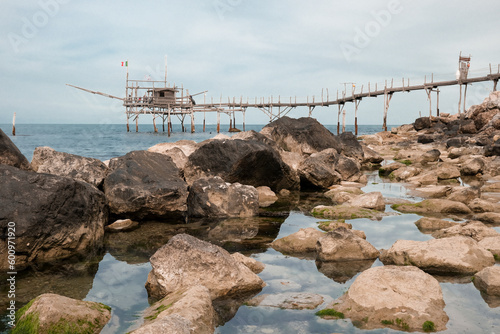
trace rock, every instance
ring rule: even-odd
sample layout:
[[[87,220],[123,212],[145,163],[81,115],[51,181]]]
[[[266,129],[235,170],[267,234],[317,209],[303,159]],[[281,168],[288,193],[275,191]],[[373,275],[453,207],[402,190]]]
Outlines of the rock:
[[[477,221],[469,221],[464,223],[455,225],[445,229],[438,231],[433,234],[433,237],[438,238],[444,238],[459,235],[470,237],[478,242],[486,237],[493,236],[500,236],[500,234],[493,229],[488,227],[482,223]]]
[[[333,261],[325,262],[316,260],[316,265],[319,272],[338,283],[344,284],[355,276],[359,273],[364,271],[368,269],[372,266],[376,259],[372,259],[370,260],[347,261],[337,262],[331,262]]]
[[[409,180],[408,179],[417,175],[422,171],[420,170],[422,169],[411,166],[406,166],[396,170],[389,175],[390,178],[393,178],[399,181]]]
[[[58,152],[49,147],[37,147],[34,152],[31,164],[33,170],[38,172],[74,178],[75,179],[89,183],[97,187],[101,185],[108,171],[108,169],[104,163],[97,159],[84,157],[72,154],[62,152]]]
[[[362,145],[364,158],[363,157],[362,163],[363,165],[372,164],[381,164],[384,159],[381,155],[374,150],[370,148],[365,145]]]
[[[470,187],[458,186],[459,187],[454,187],[451,189],[451,193],[447,197],[448,200],[461,202],[465,204],[467,204],[470,202],[478,196],[478,191],[476,190],[471,189]]]
[[[257,215],[259,208],[259,201],[258,192],[253,186],[242,185],[238,183],[231,184],[224,182],[222,178],[218,177],[211,177],[207,178],[202,178],[195,181],[190,188],[189,195],[187,200],[188,206],[188,215],[191,217],[209,217],[213,218],[234,217],[249,217]]]
[[[205,286],[198,285],[190,288],[185,291],[179,291],[170,295],[149,307],[144,313],[144,324],[138,329],[130,333],[133,334],[146,334],[169,333],[173,334],[182,333],[201,333],[210,334],[214,332],[215,328],[215,314],[209,290]]]
[[[454,147],[462,147],[465,143],[465,139],[461,137],[455,137],[448,139],[446,142],[446,146],[447,148]]]
[[[253,273],[257,274],[261,272],[265,269],[265,265],[262,263],[252,258],[245,256],[238,252],[232,253],[232,257],[239,262],[243,264],[250,269]]]
[[[460,172],[458,168],[456,166],[448,164],[443,164],[437,168],[434,172],[435,172],[438,178],[438,180],[444,180],[455,179],[460,177]]]
[[[423,172],[420,174],[416,176],[410,178],[406,180],[407,182],[418,185],[418,186],[427,185],[435,185],[438,181],[437,176],[433,171],[429,171],[427,172]]]
[[[364,160],[364,150],[354,134],[351,132],[342,132],[338,137],[340,140],[342,150],[341,151],[342,154],[348,157],[353,158],[361,162]]]
[[[151,218],[168,218],[183,217],[187,209],[186,201],[188,194],[186,182],[180,176],[180,171],[169,156],[158,153],[143,151],[134,151],[115,159],[110,162],[110,172],[104,180],[104,191],[110,207],[111,213],[119,217],[138,219]]]
[[[253,130],[242,132],[241,132],[234,135],[229,139],[235,140],[233,139],[249,140],[253,140],[261,142],[276,148],[277,146],[275,142],[273,140],[266,136]]]
[[[351,158],[346,157],[342,155],[339,155],[335,169],[341,176],[341,180],[346,181],[351,181],[356,182],[360,181],[363,175],[360,170],[361,167],[359,162]]]
[[[343,192],[351,194],[355,196],[356,195],[360,195],[364,193],[359,187],[351,186],[347,186],[337,185],[332,187],[330,187],[332,188],[323,195],[331,199],[335,193],[339,193]]]
[[[493,265],[495,261],[491,253],[479,246],[476,241],[468,237],[462,236],[454,236],[441,239],[434,239],[426,241],[420,241],[400,240],[396,241],[388,251],[381,252],[380,260],[386,265],[391,265],[391,264],[403,266],[412,265],[432,274],[452,275],[459,274],[467,275],[476,273],[486,267]]]
[[[468,134],[473,134],[477,133],[476,125],[475,124],[473,120],[464,120],[460,123],[459,132],[459,133]]]
[[[419,135],[417,139],[417,142],[422,144],[433,143],[435,140],[435,135],[433,134],[421,134],[423,135]]]
[[[491,252],[494,256],[497,261],[499,261],[500,259],[500,235],[495,235],[497,236],[489,236],[485,237],[478,242],[478,245],[483,248]]]
[[[484,292],[489,295],[500,296],[500,267],[494,266],[483,269],[474,276],[474,284],[479,290]]]
[[[424,231],[427,232],[440,230],[455,226],[459,224],[459,223],[449,221],[435,218],[424,217],[415,222],[415,224],[420,231]]]
[[[451,193],[453,189],[449,186],[445,186],[429,185],[427,186],[414,189],[414,192],[417,196],[425,198],[440,198],[445,197]]]
[[[357,196],[353,194],[346,192],[337,192],[329,193],[327,192],[329,196],[326,196],[332,200],[332,203],[337,205],[349,202],[351,200]]]
[[[170,155],[167,153],[174,149],[178,149],[182,151],[183,154],[187,157],[191,155],[198,147],[198,145],[195,141],[189,140],[181,140],[176,142],[168,143],[163,143],[157,144],[149,148],[148,151],[151,152],[165,154]]]
[[[299,310],[308,309],[314,309],[323,303],[325,301],[321,295],[311,293],[295,292],[285,292],[287,293],[273,294],[263,294],[255,297],[246,303],[249,306],[274,307],[274,308],[287,309]]]
[[[163,154],[170,157],[176,166],[179,170],[183,170],[188,160],[188,158],[183,152],[180,148],[176,147],[173,148],[162,152],[162,154]]]
[[[493,144],[486,146],[484,155],[485,157],[496,156],[500,156],[500,139],[498,140],[496,140]]]
[[[441,152],[437,149],[433,149],[424,153],[420,158],[420,162],[423,163],[437,162],[438,161],[441,154]]]
[[[481,192],[500,192],[500,182],[490,182],[486,184],[481,188]]]
[[[260,207],[267,207],[271,205],[278,200],[278,197],[269,187],[265,186],[261,186],[256,188],[258,192],[258,196],[259,204]]]
[[[496,212],[486,212],[484,213],[478,213],[474,215],[473,219],[478,220],[485,223],[490,224],[496,225],[500,225],[500,213]]]
[[[103,304],[94,302],[77,300],[55,294],[47,293],[39,296],[35,298],[16,313],[18,317],[15,327],[16,333],[37,333],[41,334],[58,333],[100,333],[102,329],[111,318],[111,308]]]
[[[356,219],[361,218],[378,219],[384,216],[381,212],[374,210],[342,204],[343,205],[329,206],[325,206],[323,205],[317,206],[310,212],[314,217],[328,219]]]
[[[499,211],[500,210],[500,206],[498,204],[478,198],[474,199],[468,203],[469,208],[474,212],[476,213],[489,212]]]
[[[350,230],[341,227],[331,232],[329,232],[317,240],[316,250],[318,255],[317,259],[323,262],[332,261],[342,261],[363,260],[376,259],[379,255],[379,251],[368,242],[356,235]]]
[[[327,232],[332,231],[338,228],[343,227],[347,229],[352,229],[352,224],[347,223],[346,224],[344,220],[338,220],[334,221],[325,221],[319,222],[318,228],[322,230]]]
[[[335,148],[339,154],[342,149],[340,140],[329,131],[314,118],[306,117],[295,119],[286,116],[280,118],[275,121],[270,123],[263,128],[261,133],[268,135],[271,139],[275,141],[277,145],[286,151],[296,152],[302,154],[310,154],[330,148]]]
[[[105,227],[106,232],[116,233],[117,232],[125,232],[133,230],[139,227],[139,223],[131,220],[129,219],[120,219],[122,220],[117,220],[113,223]]]
[[[478,158],[473,158],[468,160],[464,163],[462,165],[460,169],[460,173],[463,175],[476,175],[483,172],[485,168],[485,164],[484,159],[476,157]]]
[[[381,192],[369,192],[371,193],[366,193],[358,196],[352,199],[348,203],[349,205],[359,207],[376,210],[381,211],[385,211],[385,202]]]
[[[301,181],[301,186],[306,188],[311,187],[320,188],[324,189],[336,184],[339,184],[342,178],[342,175],[336,171],[336,167],[339,157],[335,149],[327,149],[320,152],[311,154],[308,158],[305,159],[299,164],[298,169]]]
[[[400,168],[406,167],[406,165],[402,163],[398,162],[393,162],[393,163],[383,166],[380,168],[379,169],[379,174],[382,175],[387,176],[391,174],[393,172]]]
[[[421,202],[410,204],[397,204],[390,206],[395,210],[402,212],[409,213],[444,213],[467,214],[471,212],[471,211],[466,205],[460,202],[452,201],[445,199],[427,199]]]
[[[245,141],[236,139],[234,140],[212,140],[200,146],[195,152],[190,155],[184,171],[185,177],[189,184],[202,177],[219,176],[225,181],[231,183],[239,183],[256,187],[261,186],[269,186],[273,191],[278,192],[282,189],[299,189],[299,180],[298,176],[288,165],[284,163],[279,154],[273,147],[258,141]]]
[[[353,322],[360,324],[362,329],[370,329],[390,326],[396,329],[408,331],[421,331],[423,323],[427,321],[432,321],[437,331],[445,330],[448,317],[444,310],[445,304],[439,282],[430,275],[415,267],[382,266],[371,268],[361,273],[343,296],[334,302],[332,306],[327,306],[343,314]],[[394,325],[383,324],[382,321],[391,322]]]
[[[300,154],[296,152],[291,152],[280,150],[279,149],[279,153],[284,163],[288,165],[294,172],[298,172],[299,164],[303,161],[305,157]]]
[[[415,130],[418,131],[431,127],[431,121],[429,117],[420,117],[415,120],[414,125],[413,125]]]
[[[162,298],[171,293],[198,285],[204,285],[209,289],[212,300],[222,297],[237,295],[259,291],[264,287],[265,283],[247,267],[238,261],[222,248],[185,234],[178,234],[172,238],[150,258],[152,269],[148,276],[146,287],[149,296],[156,298]]]
[[[1,184],[0,191],[0,229],[7,236],[8,227],[14,227],[11,222],[15,223],[16,249],[16,269],[20,270],[32,262],[36,264],[58,260],[78,255],[88,256],[94,254],[103,246],[104,228],[108,218],[108,211],[103,193],[87,183],[63,177],[26,171],[8,165],[0,165],[0,176]],[[0,238],[0,258],[7,259],[7,238]],[[7,269],[8,265],[7,261],[0,261],[1,270]]]
[[[271,247],[276,250],[284,254],[290,254],[294,255],[312,253],[316,252],[316,244],[319,238],[323,237],[326,234],[312,227],[310,228],[301,229],[297,232],[276,240],[271,243]]]
[[[24,155],[20,151],[17,147],[4,132],[0,128],[0,164],[8,165],[25,170],[31,170],[30,164]]]

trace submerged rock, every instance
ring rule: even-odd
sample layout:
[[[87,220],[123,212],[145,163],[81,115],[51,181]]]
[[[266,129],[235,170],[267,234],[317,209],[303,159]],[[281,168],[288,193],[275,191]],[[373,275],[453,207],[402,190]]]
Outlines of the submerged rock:
[[[269,187],[265,186],[261,186],[256,188],[258,192],[259,206],[262,207],[267,207],[271,205],[277,201],[278,197]]]
[[[0,178],[2,184],[0,190],[0,229],[7,235],[8,228],[15,229],[16,243],[16,269],[21,269],[32,263],[44,263],[66,258],[76,255],[88,256],[97,253],[103,246],[104,228],[108,218],[108,211],[103,193],[87,183],[63,177],[26,171],[6,165],[0,165]],[[0,238],[0,258],[7,259],[7,238]],[[8,261],[0,261],[0,268],[4,271],[8,266]]]
[[[138,329],[130,333],[133,334],[146,334],[169,333],[173,334],[182,333],[189,333],[212,334],[215,329],[215,313],[209,291],[205,286],[197,285],[186,290],[170,294],[170,295],[149,307],[144,313],[144,324]]]
[[[369,269],[359,275],[346,293],[327,308],[332,309],[340,313],[362,329],[369,329],[387,327],[408,331],[421,331],[425,321],[433,321],[435,330],[440,331],[445,329],[448,318],[444,310],[445,304],[439,282],[430,275],[415,267],[382,266]]]
[[[493,265],[495,261],[492,254],[478,245],[476,241],[468,237],[460,236],[454,236],[441,239],[435,239],[427,241],[420,241],[400,240],[396,241],[389,250],[381,252],[380,260],[386,265],[391,265],[391,264],[403,266],[412,265],[432,274],[452,275],[459,274],[467,275],[476,273],[486,267]]]
[[[17,147],[4,132],[0,128],[0,164],[8,165],[25,170],[31,170],[30,164],[24,155],[20,151]]]
[[[376,259],[372,259],[370,260],[363,260],[341,261],[330,261],[324,262],[316,259],[316,266],[319,272],[338,283],[342,284],[346,282],[351,279],[359,273],[371,268]]]
[[[101,185],[108,171],[107,166],[101,161],[97,159],[80,156],[63,152],[59,152],[49,147],[37,147],[34,152],[31,164],[33,170],[37,172],[69,177],[92,184],[97,187]]]
[[[284,163],[278,152],[271,146],[255,140],[236,140],[213,140],[206,142],[199,147],[195,152],[190,155],[184,171],[185,177],[188,183],[191,184],[196,180],[204,177],[217,176],[221,177],[225,181],[231,183],[239,183],[256,187],[263,186],[269,186],[273,191],[278,192],[283,189],[299,189],[299,180],[298,176],[288,165]]]
[[[303,310],[304,309],[314,309],[323,303],[325,301],[321,295],[309,293],[297,292],[286,292],[288,293],[274,294],[263,294],[255,297],[246,303],[249,307],[250,306],[273,307],[283,309]]]
[[[342,204],[342,205],[331,206],[327,206],[321,205],[315,207],[311,212],[313,216],[318,218],[333,219],[345,219],[345,220],[362,218],[377,219],[381,219],[384,215],[383,213],[378,211],[369,209]]]
[[[211,177],[195,180],[190,189],[187,201],[188,205],[188,215],[192,217],[216,217],[220,218],[229,217],[249,217],[257,215],[259,208],[259,201],[258,192],[253,186],[242,185],[238,183],[231,184],[227,183],[220,177]]]
[[[158,153],[143,151],[134,151],[115,159],[110,162],[110,172],[104,180],[104,191],[109,203],[111,213],[120,217],[141,219],[146,218],[169,218],[182,217],[187,210],[186,200],[188,195],[186,182],[180,176],[180,171],[168,156]]]
[[[172,238],[150,258],[152,269],[148,276],[146,287],[149,295],[155,298],[162,298],[171,293],[198,285],[204,285],[209,289],[212,300],[217,298],[260,291],[264,287],[265,283],[247,267],[238,261],[222,248],[185,234],[178,234]]]
[[[102,329],[111,318],[111,308],[103,304],[94,302],[77,300],[54,294],[43,294],[35,298],[16,313],[16,322],[15,331],[18,333],[36,333],[40,334],[61,333],[100,333]]]

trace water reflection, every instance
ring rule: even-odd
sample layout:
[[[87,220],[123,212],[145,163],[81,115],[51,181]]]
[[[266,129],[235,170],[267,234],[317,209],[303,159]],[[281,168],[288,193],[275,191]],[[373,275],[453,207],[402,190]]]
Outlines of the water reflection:
[[[316,265],[319,272],[323,274],[327,277],[332,279],[336,282],[344,284],[345,283],[359,273],[367,269],[371,268],[375,260],[348,261],[336,262],[323,262],[316,259]]]

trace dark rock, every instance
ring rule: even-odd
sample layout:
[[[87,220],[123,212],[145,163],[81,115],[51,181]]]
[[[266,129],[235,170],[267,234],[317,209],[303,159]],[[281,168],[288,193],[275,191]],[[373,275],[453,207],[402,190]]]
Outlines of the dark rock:
[[[355,135],[351,132],[345,132],[341,134],[340,133],[339,137],[341,144],[342,149],[341,153],[346,156],[352,158],[356,159],[361,162],[364,158],[364,153],[363,148],[357,139]]]
[[[250,140],[237,140],[212,140],[199,147],[194,153],[190,155],[184,173],[187,181],[191,184],[197,179],[210,176],[219,176],[225,181],[231,183],[238,183],[255,186],[269,186],[273,191],[278,192],[282,189],[299,189],[299,177],[288,165],[284,163],[279,154],[274,148],[261,142]]]
[[[327,149],[317,153],[314,153],[300,163],[298,169],[301,181],[301,188],[307,188],[311,187],[320,188],[327,188],[335,184],[339,184],[341,180],[341,175],[335,170],[339,155],[337,154],[335,149]]]
[[[477,133],[476,125],[475,124],[473,120],[469,119],[467,120],[463,120],[460,125],[459,132],[465,134],[473,134]]]
[[[380,164],[384,159],[379,153],[372,149],[364,145],[363,144],[364,158],[362,163],[366,165],[367,164]]]
[[[0,258],[7,259],[7,236],[8,228],[15,222],[16,246],[16,269],[21,269],[31,263],[42,263],[70,257],[78,254],[93,255],[103,246],[104,227],[107,222],[108,212],[104,195],[94,187],[86,183],[63,177],[20,170],[12,166],[0,165],[0,178],[2,185],[0,189],[0,230],[2,234],[0,241]],[[0,265],[3,271],[9,264],[4,260]]]
[[[262,129],[261,133],[268,135],[285,151],[297,152],[303,154],[310,154],[321,151],[325,149],[332,148],[336,149],[339,154],[342,150],[342,146],[339,139],[329,131],[314,118],[307,117],[296,119],[285,116],[267,125]]]
[[[355,160],[351,158],[347,157],[343,155],[339,155],[337,163],[335,169],[340,174],[343,181],[352,181],[357,182],[362,174],[361,175],[360,168],[360,164]]]
[[[25,170],[31,170],[30,164],[24,155],[20,151],[17,147],[4,132],[0,128],[0,164],[8,165]]]
[[[225,182],[219,177],[197,179],[190,188],[188,199],[188,215],[192,217],[216,217],[220,218],[231,217],[249,217],[257,215],[259,208],[258,192],[253,186],[242,185],[238,183],[230,184]]]
[[[490,145],[486,146],[484,155],[487,157],[492,156],[500,156],[500,139],[494,143]]]
[[[89,183],[97,187],[102,184],[108,170],[107,166],[101,161],[97,159],[84,157],[63,152],[59,152],[49,147],[37,147],[34,152],[31,164],[32,168],[37,172],[69,177]]]
[[[483,112],[477,115],[473,120],[475,124],[476,129],[480,130],[494,118],[494,116],[500,112],[497,108],[496,110],[486,111],[488,112]]]
[[[422,134],[424,135],[419,135],[417,141],[419,143],[425,144],[427,143],[431,143],[435,141],[435,136],[431,134]]]
[[[173,218],[183,216],[187,209],[186,203],[188,194],[186,182],[180,176],[180,171],[169,156],[146,151],[134,151],[115,159],[110,162],[110,172],[104,182],[104,191],[110,207],[111,213],[119,217],[140,219],[147,218]]]
[[[424,153],[421,157],[421,162],[425,163],[432,162],[436,162],[438,161],[441,154],[441,152],[437,149],[433,149]]]
[[[419,117],[421,118],[417,118],[414,123],[414,128],[417,132],[418,131],[431,127],[431,121],[429,117]]]
[[[260,133],[253,130],[242,132],[236,134],[231,137],[231,139],[252,140],[258,141],[276,148],[277,146],[275,142],[273,140],[266,136]]]
[[[466,142],[465,138],[459,137],[453,137],[455,138],[451,138],[446,141],[446,146],[447,148],[454,147],[460,147],[464,146]]]

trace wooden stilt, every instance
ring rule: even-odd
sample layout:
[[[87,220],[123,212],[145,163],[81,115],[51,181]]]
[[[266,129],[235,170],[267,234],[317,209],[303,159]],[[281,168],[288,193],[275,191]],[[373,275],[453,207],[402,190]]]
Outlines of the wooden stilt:
[[[498,79],[492,81],[494,81],[493,91],[497,91],[497,87]]]
[[[386,89],[384,93],[384,111],[383,122],[383,126],[382,126],[384,131],[387,131],[387,116],[388,112],[389,104],[392,98],[393,93],[388,93]]]
[[[357,122],[358,118],[356,116],[355,118],[355,134],[357,137],[358,133],[358,120]]]
[[[16,118],[16,114],[14,111],[13,118],[13,122],[12,131],[12,135],[14,136],[16,135],[15,122]]]
[[[343,111],[342,126],[342,133],[346,132],[345,131],[345,126],[346,112],[345,107]]]
[[[247,131],[245,129],[245,111],[243,111],[242,114],[242,118],[243,122],[242,123],[243,131]]]
[[[191,133],[194,133],[195,131],[194,117],[194,113],[192,110],[191,115]]]
[[[431,98],[432,88],[428,88],[424,91],[426,91],[428,97],[429,103],[429,118],[432,118],[432,107]]]
[[[127,125],[126,123],[127,132],[130,132],[129,123],[129,119],[130,117],[127,113]]]
[[[156,117],[153,113],[153,120],[154,132],[157,133],[158,131],[156,126],[156,122],[155,121]]]
[[[217,133],[220,133],[220,113],[221,112],[217,111]]]
[[[138,132],[138,115],[136,115],[136,120],[135,118],[136,124],[136,132]]]
[[[464,94],[463,110],[464,114],[466,111],[466,99],[467,89],[468,85],[466,84],[465,83]]]
[[[358,130],[357,115],[358,107],[361,100],[356,100],[354,101],[355,105],[355,135],[358,135]]]
[[[165,132],[165,119],[162,115],[162,132]]]
[[[206,113],[204,112],[203,127],[203,132],[205,132],[206,118]]]
[[[438,118],[440,116],[439,103],[439,95],[440,91],[438,87],[437,89],[437,96],[436,103],[437,105],[436,114]]]
[[[232,128],[232,118],[230,118],[230,121],[229,130],[233,129]]]
[[[462,84],[459,84],[459,88],[460,92],[459,96],[458,111],[459,115],[461,112],[461,108],[462,92]]]
[[[167,129],[168,137],[170,137],[171,133],[171,112],[170,108],[168,108],[167,121]]]

